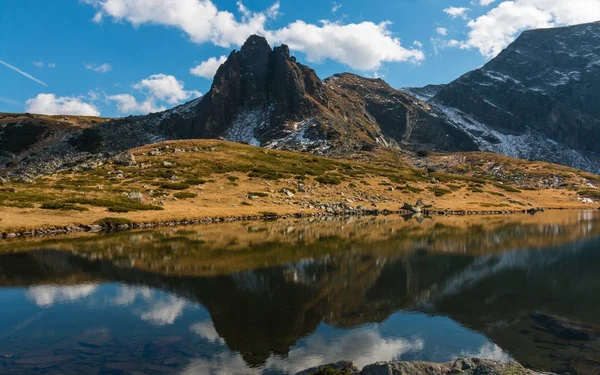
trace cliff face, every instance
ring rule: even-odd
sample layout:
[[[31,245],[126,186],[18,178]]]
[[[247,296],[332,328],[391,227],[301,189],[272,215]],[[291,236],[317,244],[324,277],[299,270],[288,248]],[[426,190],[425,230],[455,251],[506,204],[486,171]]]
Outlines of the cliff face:
[[[439,90],[429,102],[432,106],[437,107],[447,115],[449,121],[469,133],[480,149],[492,151],[515,157],[548,161],[577,167],[598,173],[600,169],[600,90],[600,22],[569,27],[526,31],[514,42],[496,57],[480,69],[468,73]]]

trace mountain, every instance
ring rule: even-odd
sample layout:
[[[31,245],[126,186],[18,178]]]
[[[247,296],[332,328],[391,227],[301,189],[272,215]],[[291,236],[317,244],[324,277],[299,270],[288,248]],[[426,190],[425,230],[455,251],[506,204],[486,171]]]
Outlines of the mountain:
[[[479,69],[472,71],[443,87],[428,99],[428,103],[445,114],[448,121],[469,134],[480,150],[491,151],[513,157],[554,162],[600,173],[600,71],[600,22],[567,27],[526,31],[495,58]],[[408,89],[418,96],[423,90]]]
[[[4,150],[4,167],[13,176],[30,177],[72,167],[86,167],[103,162],[107,157],[135,147],[171,139],[220,138],[271,148],[310,152],[328,156],[347,157],[356,152],[389,147],[413,151],[488,151],[524,159],[548,161],[600,173],[600,44],[600,22],[569,27],[527,31],[495,58],[481,68],[468,73],[448,84],[396,90],[380,79],[370,79],[347,73],[321,80],[312,69],[298,62],[285,44],[272,49],[263,37],[251,36],[239,51],[233,51],[217,72],[210,90],[205,96],[164,112],[110,120],[85,129],[77,129],[33,152],[26,143],[18,150]],[[0,125],[0,138],[11,128]]]

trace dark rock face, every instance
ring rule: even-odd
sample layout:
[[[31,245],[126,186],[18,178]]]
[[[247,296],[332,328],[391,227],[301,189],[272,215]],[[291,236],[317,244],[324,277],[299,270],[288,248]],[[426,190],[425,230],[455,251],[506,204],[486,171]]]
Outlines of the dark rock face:
[[[315,114],[316,107],[327,104],[327,96],[324,86],[313,70],[296,62],[294,58],[290,57],[289,50],[285,45],[272,49],[264,38],[257,36],[251,36],[240,50],[232,52],[226,62],[219,68],[210,91],[196,107],[194,118],[186,124],[172,123],[167,132],[172,138],[213,138],[221,136],[241,141],[254,137],[260,142],[274,137],[286,121],[299,121]]]
[[[444,87],[431,99],[430,104],[439,106],[456,125],[471,134],[482,150],[487,150],[522,158],[550,161],[577,167],[598,173],[600,169],[600,81],[600,22],[569,27],[526,31],[518,39],[482,68],[468,73]]]

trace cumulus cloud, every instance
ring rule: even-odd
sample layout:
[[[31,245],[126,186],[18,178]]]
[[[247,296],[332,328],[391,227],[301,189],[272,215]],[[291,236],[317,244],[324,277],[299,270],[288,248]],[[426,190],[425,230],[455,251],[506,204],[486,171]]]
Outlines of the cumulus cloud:
[[[85,63],[84,65],[86,69],[94,71],[100,73],[105,73],[109,72],[112,68],[111,64],[105,63],[98,65],[90,63]]]
[[[170,104],[175,104],[193,97],[197,97],[201,95],[198,91],[188,91],[184,89],[184,82],[177,80],[173,75],[155,74],[137,83],[133,86],[136,89],[147,92],[152,97],[161,101],[165,101]]]
[[[595,21],[600,19],[600,0],[514,0],[502,2],[485,14],[468,22],[467,26],[470,30],[466,41],[462,44],[463,48],[476,48],[486,57],[491,58],[495,56],[516,38],[520,32],[526,29],[565,26]]]
[[[88,285],[72,286],[38,286],[29,288],[27,295],[29,299],[33,300],[35,304],[41,307],[49,307],[57,303],[72,302],[87,297],[97,290],[97,285],[93,284]]]
[[[208,60],[204,61],[195,67],[190,69],[190,73],[195,76],[202,77],[208,79],[213,79],[219,67],[227,60],[227,56],[220,56],[219,58],[213,57],[209,58]]]
[[[436,33],[440,35],[445,36],[447,35],[448,31],[447,29],[442,27],[438,27],[437,29],[436,27]]]
[[[84,102],[79,98],[66,96],[58,97],[54,94],[48,93],[42,93],[44,94],[39,94],[35,97],[26,101],[26,112],[32,113],[52,115],[71,115],[94,116],[100,116],[100,113],[94,105]]]
[[[336,60],[356,69],[363,70],[377,70],[383,62],[395,62],[412,61],[417,62],[424,59],[424,53],[417,49],[402,47],[400,39],[393,37],[389,27],[392,23],[384,22],[377,24],[370,22],[364,22],[357,24],[342,24],[323,20],[320,25],[309,24],[302,21],[297,21],[281,29],[271,32],[266,32],[267,38],[273,43],[287,43],[291,49],[305,53],[307,60],[313,62],[321,62],[328,59]]]
[[[116,102],[118,112],[125,114],[133,114],[140,113],[145,114],[159,112],[166,110],[165,106],[156,105],[155,100],[151,98],[146,99],[142,101],[138,101],[133,95],[129,94],[118,94],[114,95],[109,95],[106,97],[108,101]]]
[[[417,40],[415,40],[414,42],[413,40],[413,45],[418,48],[422,48],[423,47],[423,43]]]
[[[464,7],[456,7],[452,6],[445,9],[444,10],[445,13],[449,15],[453,18],[457,18],[459,17],[465,19],[467,19],[467,12],[471,9]]]
[[[211,0],[83,0],[95,7],[98,11],[95,19],[100,20],[104,17],[110,17],[117,21],[126,21],[135,26],[154,24],[178,28],[184,31],[194,43],[210,43],[222,47],[241,46],[251,34],[265,35],[272,43],[287,43],[293,50],[305,53],[309,61],[316,62],[331,59],[360,70],[375,70],[384,62],[420,61],[424,59],[424,53],[417,49],[403,47],[399,38],[392,35],[389,22],[376,23],[370,22],[363,22],[355,24],[345,24],[323,21],[319,24],[311,24],[298,20],[280,29],[268,30],[267,23],[279,13],[279,2],[262,12],[254,12],[245,7],[242,2],[238,2],[239,18],[229,12],[219,10]]]
[[[482,6],[488,6],[496,0],[478,0],[477,3],[478,4]]]
[[[123,93],[106,96],[106,101],[115,102],[120,113],[127,114],[144,114],[163,111],[166,110],[166,106],[158,103],[163,102],[172,105],[178,104],[186,100],[195,98],[201,96],[201,93],[195,90],[185,90],[183,82],[178,80],[173,75],[159,74],[155,74],[136,83],[132,87],[137,91],[139,95],[143,95],[144,99],[140,100],[130,93]]]

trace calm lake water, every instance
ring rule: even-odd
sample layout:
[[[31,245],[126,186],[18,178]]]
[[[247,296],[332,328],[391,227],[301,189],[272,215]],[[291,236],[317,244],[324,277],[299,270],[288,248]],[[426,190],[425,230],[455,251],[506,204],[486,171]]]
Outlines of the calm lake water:
[[[600,216],[597,212],[558,212],[533,216],[442,218],[421,220],[396,217],[340,220],[325,222],[293,221],[239,223],[179,229],[130,232],[56,239],[41,239],[0,244],[0,374],[293,374],[309,367],[345,359],[355,361],[359,367],[381,360],[412,360],[443,361],[472,356],[516,361],[538,370],[597,375],[600,369]]]

